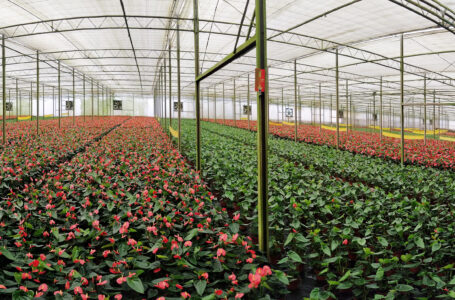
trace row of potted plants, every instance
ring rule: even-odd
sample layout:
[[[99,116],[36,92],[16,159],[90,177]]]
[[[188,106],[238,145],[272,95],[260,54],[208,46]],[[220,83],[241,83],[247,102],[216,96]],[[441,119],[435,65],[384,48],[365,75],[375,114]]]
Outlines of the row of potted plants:
[[[379,186],[374,187],[368,182],[345,181],[316,167],[323,156],[332,155],[332,159],[345,160],[344,156],[323,148],[314,147],[300,152],[314,161],[313,167],[306,162],[282,156],[295,144],[290,141],[282,141],[280,152],[277,147],[269,154],[269,212],[271,247],[275,261],[280,268],[295,270],[291,275],[296,276],[303,263],[309,271],[306,276],[314,276],[318,281],[319,287],[313,290],[313,297],[326,298],[335,297],[341,293],[348,293],[362,299],[377,298],[418,298],[427,299],[439,297],[445,298],[455,296],[452,259],[455,255],[450,245],[454,242],[453,204],[447,201],[436,201],[432,203],[403,193],[399,190],[386,190]],[[253,234],[256,230],[256,212],[257,166],[254,135],[242,130],[230,128],[215,124],[203,123],[202,138],[203,176],[218,186],[219,191],[227,206],[240,211],[242,224]],[[195,159],[195,143],[194,122],[185,120],[183,133],[184,150],[190,159]],[[321,155],[309,154],[319,149],[323,150]],[[228,139],[226,135],[232,135],[234,139]],[[249,135],[239,139],[244,133]],[[377,168],[381,167],[378,159]]]
[[[44,169],[33,181],[9,194],[0,204],[0,260],[2,264],[0,275],[0,293],[11,296],[15,299],[29,299],[35,297],[63,299],[212,299],[270,299],[283,290],[282,286],[288,283],[287,275],[264,264],[265,260],[255,249],[250,238],[239,231],[240,214],[231,216],[219,206],[198,173],[193,170],[173,147],[155,119],[149,118],[131,118],[69,159],[59,162],[56,168]]]
[[[340,132],[340,148],[355,153],[388,159],[395,161],[400,161],[400,139],[396,138],[384,137],[381,138],[379,134],[351,130],[348,132]],[[406,140],[405,145],[405,162],[411,164],[418,164],[426,166],[455,169],[455,143],[448,141],[430,139],[425,143],[421,140]],[[320,145],[336,146],[336,132],[324,129],[320,130],[319,126],[305,125],[298,125],[297,139],[303,142]],[[294,126],[283,125],[281,126],[271,124],[268,131],[273,135],[294,140],[295,130]],[[242,120],[237,121],[229,120],[217,120],[218,123],[256,131],[256,121],[250,121],[250,127],[248,127],[248,121]],[[215,120],[207,120],[213,122]]]

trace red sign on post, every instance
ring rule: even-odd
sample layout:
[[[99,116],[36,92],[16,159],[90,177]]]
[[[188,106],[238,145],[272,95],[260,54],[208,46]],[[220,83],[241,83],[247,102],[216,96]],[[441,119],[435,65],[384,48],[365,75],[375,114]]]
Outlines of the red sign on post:
[[[255,70],[255,91],[257,92],[262,91],[260,92],[265,92],[265,69],[261,69],[257,68]]]

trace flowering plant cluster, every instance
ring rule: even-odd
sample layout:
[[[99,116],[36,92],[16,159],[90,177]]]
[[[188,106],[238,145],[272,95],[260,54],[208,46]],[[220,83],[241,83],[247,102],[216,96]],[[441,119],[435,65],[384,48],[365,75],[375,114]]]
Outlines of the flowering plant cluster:
[[[2,264],[0,275],[0,294],[11,295],[15,299],[26,299],[37,297],[63,299],[207,299],[258,299],[265,295],[284,290],[281,285],[287,282],[286,275],[263,264],[265,259],[254,249],[251,238],[239,232],[239,216],[231,216],[214,202],[214,198],[196,171],[192,170],[163,133],[157,121],[151,118],[107,118],[72,129],[72,133],[83,132],[77,138],[52,124],[48,125],[52,133],[43,130],[40,139],[49,140],[57,135],[74,149],[84,145],[83,149],[64,159],[54,159],[48,168],[49,156],[59,156],[51,150],[40,154],[42,158],[33,179],[10,187],[0,205],[0,260]],[[91,138],[85,137],[85,131]],[[41,148],[32,151],[40,152]]]
[[[388,159],[395,161],[400,161],[400,139],[387,137],[380,138],[379,134],[352,130],[348,133],[344,132],[340,132],[340,148],[350,152]],[[432,167],[455,168],[455,148],[453,142],[440,140],[428,139],[425,146],[423,140],[406,140],[405,145],[405,157],[407,163],[416,164]],[[319,126],[305,125],[299,125],[297,133],[298,140],[304,142],[319,145],[323,145],[336,146],[336,132],[323,129],[320,131]],[[269,125],[269,132],[273,135],[294,140],[295,130],[294,126],[285,126]],[[248,121],[241,120],[235,122],[236,126],[244,129],[248,129]],[[234,120],[217,120],[218,123],[234,126]],[[256,132],[256,121],[250,121],[250,129]],[[428,137],[432,136],[429,132]]]
[[[269,141],[269,205],[270,237],[274,262],[282,269],[286,269],[296,279],[305,265],[306,274],[317,278],[319,287],[313,290],[312,297],[318,299],[336,298],[339,293],[347,293],[357,297],[380,299],[384,298],[455,297],[455,279],[452,274],[455,269],[452,259],[455,255],[451,245],[455,242],[453,217],[454,209],[452,202],[455,189],[452,171],[410,165],[403,168],[393,162],[377,158],[356,155],[329,147],[312,145],[271,137]],[[253,174],[257,172],[256,149],[256,134],[245,130],[202,122],[202,164],[204,177],[222,187],[219,191],[227,206],[240,211],[242,227],[253,235],[257,232],[256,222],[257,180]],[[191,120],[184,123],[184,150],[190,159],[194,160],[194,125]]]

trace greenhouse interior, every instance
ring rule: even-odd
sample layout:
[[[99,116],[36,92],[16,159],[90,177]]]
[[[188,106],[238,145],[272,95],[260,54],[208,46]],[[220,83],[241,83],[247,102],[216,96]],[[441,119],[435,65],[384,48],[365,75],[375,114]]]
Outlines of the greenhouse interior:
[[[0,226],[0,299],[202,299],[455,299],[455,174],[455,0],[97,0],[56,1],[3,0],[0,12],[1,59]]]

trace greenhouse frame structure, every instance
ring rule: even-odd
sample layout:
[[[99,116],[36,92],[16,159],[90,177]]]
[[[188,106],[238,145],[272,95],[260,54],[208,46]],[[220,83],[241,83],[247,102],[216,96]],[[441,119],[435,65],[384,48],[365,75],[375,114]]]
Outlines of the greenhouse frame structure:
[[[194,98],[197,139],[197,170],[201,169],[200,121],[204,118],[202,111],[204,90],[209,107],[211,98],[216,99],[222,85],[223,116],[226,98],[232,98],[235,122],[236,118],[235,109],[240,90],[250,107],[251,80],[255,68],[266,70],[265,92],[257,95],[257,119],[259,123],[258,158],[259,173],[260,241],[261,250],[267,252],[267,136],[269,120],[268,104],[274,104],[284,109],[285,90],[290,89],[288,105],[294,108],[294,126],[297,133],[297,123],[302,122],[301,106],[311,107],[313,121],[321,127],[324,122],[321,111],[330,104],[335,112],[337,148],[340,142],[340,109],[345,106],[347,122],[355,123],[355,113],[369,111],[375,127],[378,108],[381,134],[384,126],[384,112],[393,117],[398,110],[401,132],[401,162],[404,163],[404,133],[406,109],[423,108],[424,138],[426,142],[429,115],[436,133],[436,120],[441,121],[441,105],[448,117],[452,113],[454,84],[452,60],[455,50],[446,47],[439,50],[419,51],[427,47],[417,46],[427,41],[440,46],[442,41],[453,38],[455,11],[437,0],[419,2],[411,1],[335,1],[313,6],[296,0],[290,6],[299,13],[304,10],[315,14],[301,22],[283,22],[284,18],[272,15],[274,27],[267,27],[266,3],[275,14],[281,10],[280,5],[261,0],[240,2],[237,16],[232,20],[215,8],[213,17],[199,18],[199,7],[206,7],[205,16],[210,15],[213,1],[166,1],[159,5],[155,16],[139,14],[141,5],[123,5],[113,13],[104,5],[100,6],[99,12],[80,10],[63,13],[61,17],[40,17],[30,9],[31,3],[14,4],[16,10],[29,14],[17,25],[5,15],[0,30],[2,37],[2,115],[7,116],[7,102],[15,99],[16,121],[23,115],[24,100],[28,101],[25,112],[33,119],[33,101],[35,101],[37,131],[44,112],[45,97],[52,90],[53,115],[57,112],[60,120],[64,94],[76,104],[81,104],[81,116],[113,115],[112,100],[116,95],[127,94],[137,98],[154,95],[154,113],[165,123],[172,124],[172,96],[177,94],[179,106],[182,98]],[[399,19],[391,15],[401,15],[408,20],[382,34],[383,25],[370,35],[364,32],[357,39],[344,32],[345,42],[337,42],[329,37],[310,36],[302,29],[313,24],[319,28],[325,19],[346,11],[351,14],[366,9],[379,14],[370,27],[386,15],[390,25]],[[128,38],[118,39],[119,43],[106,43],[100,46],[77,44],[76,39],[108,32],[114,36],[117,31],[126,32]],[[219,51],[213,47],[200,51],[200,34],[203,34],[208,46],[211,35],[221,38],[232,48],[233,52]],[[140,47],[133,35],[138,32],[159,32],[159,42]],[[56,35],[64,50],[42,46],[53,41]],[[435,59],[429,67],[421,67],[418,63],[420,58]],[[387,51],[370,50],[381,43],[385,43]],[[273,45],[273,55],[267,55],[267,45]],[[280,47],[287,47],[282,56],[278,54]],[[171,77],[177,75],[177,85],[173,85]],[[359,74],[350,70],[364,67]],[[286,26],[282,30],[277,25],[280,21]],[[407,41],[413,44],[407,54]],[[256,55],[248,54],[256,46]],[[181,137],[180,125],[175,135]],[[179,108],[177,119],[180,124],[181,114]],[[71,113],[74,120],[76,113],[75,107]],[[217,12],[222,20],[214,20]],[[204,63],[213,66],[204,70]],[[314,61],[324,61],[319,67]],[[1,124],[5,128],[6,116]],[[91,1],[81,1],[87,6]],[[240,39],[246,41],[239,46]],[[375,98],[379,97],[379,108]]]

